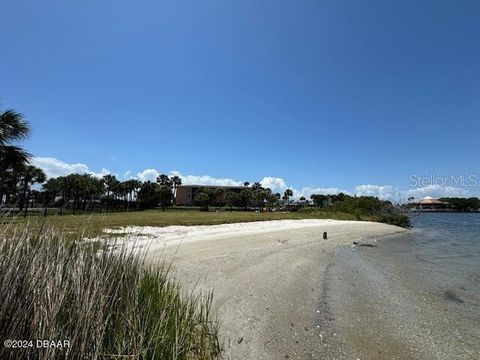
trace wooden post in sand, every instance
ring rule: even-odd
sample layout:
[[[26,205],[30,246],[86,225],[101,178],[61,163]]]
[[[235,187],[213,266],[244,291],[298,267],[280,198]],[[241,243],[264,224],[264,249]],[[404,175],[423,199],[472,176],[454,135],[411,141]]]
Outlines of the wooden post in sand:
[[[326,240],[327,240],[327,232],[323,232],[323,239]]]

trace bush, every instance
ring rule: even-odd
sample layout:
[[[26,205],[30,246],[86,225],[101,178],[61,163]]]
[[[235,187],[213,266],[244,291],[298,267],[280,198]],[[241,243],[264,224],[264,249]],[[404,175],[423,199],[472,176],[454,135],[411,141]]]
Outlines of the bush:
[[[391,212],[393,213],[380,215],[378,221],[381,222],[406,228],[410,228],[411,226],[410,218],[406,215],[398,212]]]
[[[133,359],[214,359],[220,355],[216,324],[210,320],[210,306],[213,295],[201,296],[185,295],[168,277],[164,267],[147,267],[142,258],[123,248],[108,247],[82,241],[66,242],[63,232],[40,225],[3,225],[0,236],[0,339],[27,339],[70,340],[69,348],[23,348],[11,349],[1,346],[0,359],[58,359],[128,358]],[[77,239],[82,239],[82,231],[78,231]]]
[[[375,221],[403,227],[410,227],[410,218],[399,210],[399,208],[388,201],[382,201],[375,197],[367,196],[354,197],[343,194],[342,195],[332,196],[330,201],[324,201],[324,197],[328,200],[329,196],[323,195],[315,195],[314,198],[317,202],[325,203],[326,202],[332,203],[328,206],[322,206],[322,209],[316,208],[311,208],[301,209],[301,212],[312,214],[321,214],[322,217],[328,217],[337,219],[360,220]]]

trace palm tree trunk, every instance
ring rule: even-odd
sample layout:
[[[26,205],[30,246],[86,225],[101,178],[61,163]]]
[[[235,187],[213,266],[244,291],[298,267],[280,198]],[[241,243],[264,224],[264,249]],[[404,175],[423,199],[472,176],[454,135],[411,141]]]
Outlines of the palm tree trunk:
[[[27,215],[28,208],[29,198],[28,200],[29,196],[29,192],[30,191],[26,190],[24,201],[25,204],[24,209],[24,216],[26,219]]]
[[[25,177],[23,184],[22,194],[21,195],[19,203],[19,211],[21,212],[24,208],[24,206],[28,207],[28,202],[26,202],[26,198],[28,187],[28,178]],[[25,215],[26,217],[26,212],[27,210],[25,208]]]
[[[0,207],[3,203],[3,199],[5,191],[4,192],[3,180],[0,180]]]
[[[0,178],[0,207],[3,203],[3,198],[5,195],[5,202],[6,204],[7,194],[7,190],[4,179],[4,174],[2,174],[2,176]]]

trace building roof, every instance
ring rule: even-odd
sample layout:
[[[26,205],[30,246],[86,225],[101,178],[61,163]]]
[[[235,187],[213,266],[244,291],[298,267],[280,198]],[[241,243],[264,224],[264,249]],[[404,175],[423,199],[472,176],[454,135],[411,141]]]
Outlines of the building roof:
[[[246,188],[246,187],[242,185],[236,186],[218,185],[202,185],[191,184],[187,185],[180,185],[176,188],[185,187],[197,187],[214,188]]]
[[[445,205],[449,203],[445,202],[435,199],[431,197],[427,196],[418,203],[421,205]]]

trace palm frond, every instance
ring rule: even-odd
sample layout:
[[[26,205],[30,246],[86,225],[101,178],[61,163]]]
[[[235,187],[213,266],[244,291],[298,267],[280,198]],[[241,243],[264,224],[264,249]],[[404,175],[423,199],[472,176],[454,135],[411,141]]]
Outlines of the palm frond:
[[[0,114],[0,144],[5,144],[14,141],[23,139],[27,137],[31,133],[31,129],[28,123],[24,118],[23,115],[12,110],[8,110]]]
[[[0,145],[0,170],[5,171],[9,169],[21,169],[25,167],[28,163],[30,159],[31,155],[20,147],[11,145]]]

